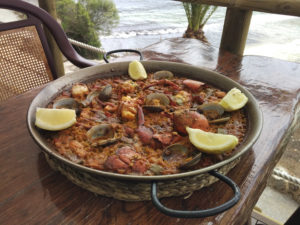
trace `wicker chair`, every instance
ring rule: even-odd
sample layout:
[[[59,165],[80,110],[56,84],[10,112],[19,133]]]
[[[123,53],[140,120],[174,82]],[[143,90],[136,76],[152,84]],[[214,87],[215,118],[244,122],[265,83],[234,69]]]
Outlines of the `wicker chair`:
[[[0,8],[8,9],[20,12],[26,14],[27,18],[23,20],[6,23],[0,23],[0,102],[5,100],[12,96],[20,94],[57,78],[56,70],[54,64],[54,60],[49,47],[43,28],[46,26],[54,38],[63,55],[76,66],[81,68],[96,65],[96,63],[82,57],[77,53],[69,42],[63,30],[54,18],[49,15],[46,11],[31,4],[18,0],[0,0]]]

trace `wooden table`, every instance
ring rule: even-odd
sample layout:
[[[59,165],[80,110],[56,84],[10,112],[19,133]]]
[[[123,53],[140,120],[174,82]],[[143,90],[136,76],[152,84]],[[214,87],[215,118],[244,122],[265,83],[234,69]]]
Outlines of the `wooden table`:
[[[292,128],[300,92],[300,64],[264,57],[252,56],[238,57],[206,45],[202,45],[199,41],[186,39],[173,39],[164,41],[144,49],[145,59],[176,61],[205,67],[219,72],[239,82],[251,91],[259,101],[264,117],[264,124],[262,134],[254,147],[243,156],[241,162],[228,174],[240,187],[242,196],[238,204],[229,210],[214,217],[198,219],[181,219],[168,217],[159,212],[150,201],[136,202],[126,202],[96,195],[78,187],[57,172],[51,170],[39,148],[30,136],[26,126],[26,111],[31,101],[41,88],[33,90],[4,102],[0,106],[0,224],[144,224],[207,224],[240,225],[245,223],[264,188],[267,180],[283,152],[287,137]],[[206,209],[217,205],[229,199],[233,192],[220,181],[213,185],[195,192],[190,198],[176,197],[161,200],[168,207],[180,209]]]

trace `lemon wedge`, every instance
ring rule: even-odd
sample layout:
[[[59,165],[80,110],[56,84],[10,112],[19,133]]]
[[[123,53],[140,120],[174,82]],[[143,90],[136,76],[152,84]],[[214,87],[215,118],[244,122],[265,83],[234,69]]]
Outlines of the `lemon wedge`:
[[[134,80],[142,80],[147,78],[147,74],[145,69],[143,65],[138,61],[135,60],[135,61],[130,62],[128,70],[129,76]]]
[[[65,129],[73,125],[76,121],[76,115],[75,110],[69,109],[59,109],[41,108],[37,108],[36,112],[36,116],[35,125],[40,128],[47,130],[54,131]]]
[[[235,88],[233,88],[225,95],[219,103],[226,111],[232,111],[237,110],[243,107],[244,107],[248,100],[248,99],[239,89]]]
[[[197,148],[201,151],[211,154],[220,154],[233,149],[238,143],[238,139],[236,136],[232,135],[223,134],[219,134],[208,132],[206,132],[200,129],[195,129],[187,127],[186,129],[188,133],[190,142]]]

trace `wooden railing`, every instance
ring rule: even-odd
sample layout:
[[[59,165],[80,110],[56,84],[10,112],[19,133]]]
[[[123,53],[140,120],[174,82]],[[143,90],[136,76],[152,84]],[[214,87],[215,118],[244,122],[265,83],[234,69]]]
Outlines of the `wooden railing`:
[[[226,15],[224,23],[220,49],[226,50],[231,52],[235,54],[242,55],[244,51],[245,45],[250,24],[252,15],[252,11],[256,11],[269,13],[286,15],[299,16],[300,18],[300,0],[176,0],[176,1],[196,3],[212,5],[227,7]]]

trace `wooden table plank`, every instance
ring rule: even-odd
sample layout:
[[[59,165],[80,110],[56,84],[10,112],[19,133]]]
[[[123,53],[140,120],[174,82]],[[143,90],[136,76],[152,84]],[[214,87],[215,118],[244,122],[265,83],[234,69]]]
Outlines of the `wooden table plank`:
[[[219,53],[217,49],[202,44],[195,40],[181,39],[162,41],[144,50],[145,58],[172,61],[179,61],[208,68],[219,72],[236,80],[249,89],[258,100],[262,109],[264,117],[264,125],[262,133],[259,139],[252,149],[243,156],[241,162],[227,174],[240,186],[242,195],[241,199],[235,207],[219,215],[202,219],[183,219],[171,218],[162,214],[154,207],[150,201],[136,202],[126,202],[95,195],[74,185],[63,176],[49,168],[43,155],[28,133],[26,126],[26,111],[30,102],[39,90],[35,90],[4,102],[0,106],[0,224],[209,224],[234,224],[239,225],[244,223],[264,188],[268,177],[284,150],[279,146],[294,117],[294,110],[299,100],[300,68],[300,64],[265,57],[249,56],[241,58],[225,52]],[[187,210],[209,208],[226,201],[232,196],[232,191],[220,182],[197,191],[190,198],[176,197],[162,199],[163,203],[168,207]]]
[[[31,101],[38,91],[37,89],[35,91],[26,93],[26,94],[13,98],[13,106],[11,106],[11,102],[9,101],[2,103],[0,107],[0,144],[0,160],[1,164],[0,175],[1,179],[0,192],[0,203],[12,197],[34,183],[39,181],[41,177],[45,176],[53,171],[45,163],[41,165],[37,164],[39,157],[40,150],[28,133],[26,122],[26,117],[27,109]]]

